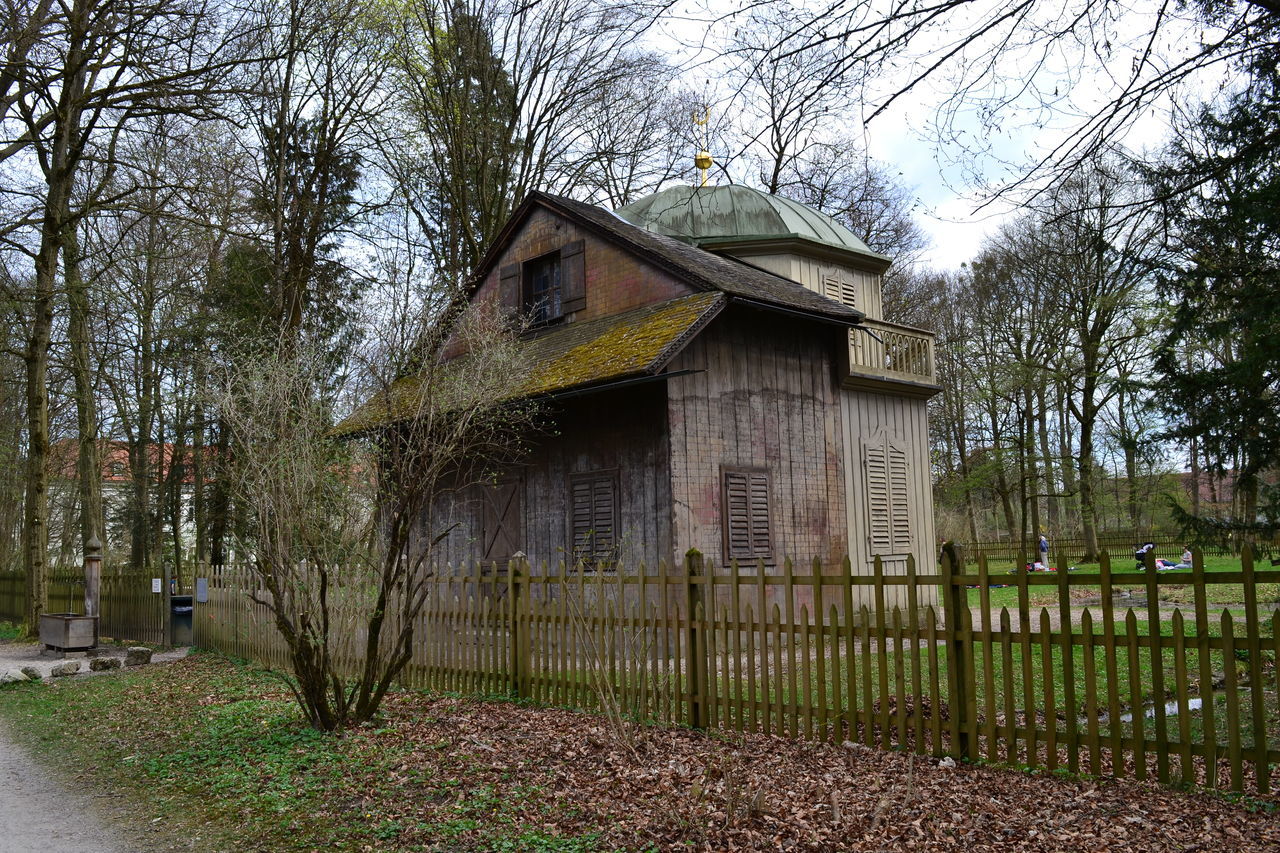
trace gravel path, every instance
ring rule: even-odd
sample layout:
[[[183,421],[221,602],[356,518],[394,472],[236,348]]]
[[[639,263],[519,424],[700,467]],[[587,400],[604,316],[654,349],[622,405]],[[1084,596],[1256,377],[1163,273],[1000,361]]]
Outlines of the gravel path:
[[[162,825],[151,825],[145,805],[123,798],[100,781],[108,774],[99,774],[96,781],[87,773],[77,774],[74,768],[60,768],[51,773],[46,763],[36,760],[0,723],[0,853],[64,853],[157,853],[164,850],[199,850],[191,838],[174,843]],[[38,643],[0,643],[0,672],[17,674],[22,667],[35,666],[46,679],[52,666],[62,661],[58,658],[41,656]],[[154,654],[153,662],[179,659],[188,653],[187,647]],[[81,672],[68,678],[109,677],[113,671],[89,672],[87,659],[81,659]],[[106,656],[124,658],[125,648],[107,647]]]
[[[103,819],[91,796],[72,792],[39,765],[0,728],[0,828],[0,853],[32,853],[36,851],[81,851],[85,853],[134,853],[140,849],[137,843],[127,840],[124,834]]]

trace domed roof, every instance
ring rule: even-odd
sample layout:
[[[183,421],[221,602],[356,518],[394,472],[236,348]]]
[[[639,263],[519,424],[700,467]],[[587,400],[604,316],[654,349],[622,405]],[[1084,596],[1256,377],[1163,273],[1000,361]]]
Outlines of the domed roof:
[[[785,240],[808,240],[856,254],[883,257],[872,251],[854,233],[831,217],[795,201],[740,185],[721,185],[704,187],[676,186],[648,196],[615,211],[618,216],[636,226],[699,245],[706,244]]]

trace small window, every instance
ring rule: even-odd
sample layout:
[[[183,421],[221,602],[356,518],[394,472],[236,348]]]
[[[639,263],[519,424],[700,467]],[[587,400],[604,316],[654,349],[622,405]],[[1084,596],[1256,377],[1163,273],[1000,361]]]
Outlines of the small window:
[[[612,564],[618,559],[618,480],[616,471],[597,471],[570,476],[570,534],[574,561],[589,567]]]
[[[726,468],[723,472],[723,498],[724,552],[726,560],[772,560],[772,543],[770,509],[770,482],[768,473],[762,469]]]
[[[125,474],[125,463],[118,461],[112,461],[109,466],[109,474],[113,477],[123,477]]]
[[[541,325],[549,323],[562,317],[562,269],[560,253],[558,252],[529,261],[526,265],[522,308],[532,325]]]

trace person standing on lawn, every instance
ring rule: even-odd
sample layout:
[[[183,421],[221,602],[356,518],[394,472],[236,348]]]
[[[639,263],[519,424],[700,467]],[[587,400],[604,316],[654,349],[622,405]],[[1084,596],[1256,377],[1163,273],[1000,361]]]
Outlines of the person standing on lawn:
[[[1040,560],[1047,568],[1049,564],[1048,556],[1049,544],[1046,537],[1044,534],[1040,535],[1038,545]]]

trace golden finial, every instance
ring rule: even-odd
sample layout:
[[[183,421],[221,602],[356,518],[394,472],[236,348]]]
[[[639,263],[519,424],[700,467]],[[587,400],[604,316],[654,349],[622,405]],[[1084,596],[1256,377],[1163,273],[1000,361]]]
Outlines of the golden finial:
[[[708,171],[713,164],[713,157],[707,149],[709,144],[709,107],[704,110],[703,118],[699,118],[696,111],[693,115],[694,124],[704,127],[704,145],[695,156],[694,161],[695,167],[701,171],[701,186],[706,187],[708,179]]]

